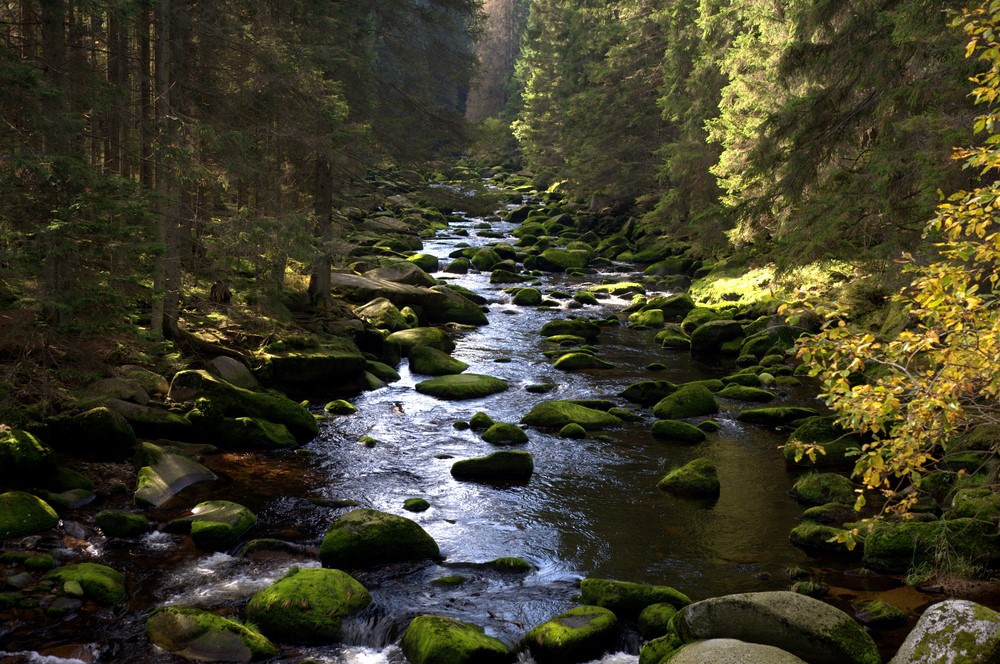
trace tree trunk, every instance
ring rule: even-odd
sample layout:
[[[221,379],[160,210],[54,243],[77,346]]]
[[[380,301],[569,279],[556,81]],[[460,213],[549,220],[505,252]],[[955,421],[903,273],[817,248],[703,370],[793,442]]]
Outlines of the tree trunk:
[[[310,280],[309,293],[311,301],[316,308],[327,309],[331,304],[331,247],[333,240],[333,232],[332,215],[333,211],[332,190],[332,176],[330,159],[326,156],[318,156],[315,165],[314,212],[316,219],[317,238],[319,242],[318,252],[313,267]]]

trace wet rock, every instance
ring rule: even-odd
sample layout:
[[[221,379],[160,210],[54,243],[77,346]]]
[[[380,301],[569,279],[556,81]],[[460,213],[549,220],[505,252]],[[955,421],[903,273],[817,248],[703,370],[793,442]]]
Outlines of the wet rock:
[[[643,609],[638,616],[638,624],[640,632],[646,639],[658,638],[667,634],[670,632],[670,621],[678,610],[673,604],[665,602],[652,604]]]
[[[436,376],[460,374],[468,368],[468,364],[452,357],[447,353],[431,346],[418,345],[411,348],[409,354],[409,364],[411,373]]]
[[[349,402],[343,399],[337,399],[326,404],[324,408],[325,412],[335,415],[351,415],[358,412],[358,408]]]
[[[967,600],[947,600],[931,606],[924,612],[889,664],[929,664],[943,662],[975,664],[1000,661],[1000,614],[982,605]]]
[[[367,361],[353,340],[345,337],[325,339],[320,347],[274,351],[265,355],[262,371],[276,384],[297,386],[310,385],[329,387],[331,383],[348,387],[360,384]],[[252,415],[289,425],[287,421],[274,419],[261,412],[246,412],[242,413],[226,413],[230,415]],[[173,398],[173,382],[170,396]],[[280,396],[269,394],[268,396],[280,398]]]
[[[409,328],[409,321],[403,316],[398,307],[385,297],[379,297],[363,305],[355,307],[354,314],[376,328],[393,332]]]
[[[594,606],[579,606],[555,617],[531,629],[524,637],[523,643],[530,651],[532,656],[538,664],[570,664],[594,660],[613,647],[617,638],[618,621],[614,613],[605,608]]]
[[[257,521],[256,516],[247,508],[237,503],[224,500],[213,500],[200,503],[191,509],[191,515],[175,519],[168,524],[168,530],[172,532],[188,532],[197,547],[207,551],[227,551],[233,548],[239,540]]]
[[[92,491],[85,489],[72,489],[62,492],[52,492],[44,490],[37,490],[37,495],[44,500],[59,512],[64,514],[66,511],[78,509],[92,502],[97,497]]]
[[[680,495],[709,497],[719,495],[721,489],[715,464],[710,458],[698,458],[681,467],[671,471],[657,484],[658,488]]]
[[[812,664],[877,664],[881,661],[875,641],[850,616],[824,602],[787,591],[736,594],[713,598],[689,605],[679,612],[672,623],[685,643],[708,639],[733,639],[767,645],[784,650]]]
[[[678,389],[657,402],[653,408],[654,415],[659,419],[671,419],[675,420],[714,414],[719,411],[718,403],[710,390],[701,384],[682,384]]]
[[[369,359],[366,363],[366,371],[377,377],[380,380],[386,383],[392,383],[400,380],[400,375],[393,367],[381,362]]]
[[[653,423],[651,431],[653,438],[667,442],[689,445],[696,444],[704,441],[707,437],[706,433],[699,428],[693,425],[675,420],[658,420]]]
[[[136,505],[143,507],[159,507],[179,491],[197,482],[214,480],[218,477],[210,470],[186,456],[168,451],[162,447],[149,443],[142,443],[136,456],[136,466],[138,467],[137,486],[133,499]]]
[[[799,502],[812,505],[820,505],[828,503],[853,503],[856,496],[853,483],[845,476],[834,473],[807,473],[794,483],[789,495]]]
[[[514,294],[512,300],[513,304],[520,306],[537,306],[541,304],[542,300],[542,294],[537,288],[519,288]]]
[[[730,384],[717,393],[718,398],[719,397],[743,401],[764,403],[772,401],[776,398],[775,394],[767,390],[753,387],[734,384]]]
[[[665,659],[661,664],[702,664],[708,662],[715,664],[807,664],[804,660],[784,650],[772,646],[725,638],[716,638],[692,643],[684,646]]]
[[[147,620],[146,631],[151,642],[168,653],[194,661],[243,662],[272,657],[278,654],[278,649],[265,637],[255,630],[235,621],[198,608],[182,606],[165,606],[154,610]]]
[[[55,527],[59,521],[59,517],[55,510],[43,500],[29,493],[18,491],[13,491],[0,494],[0,540],[15,538],[35,533],[42,533]]]
[[[632,327],[657,329],[663,327],[665,320],[663,309],[649,309],[636,312],[629,315],[629,322]]]
[[[650,640],[642,645],[639,656],[639,664],[660,664],[665,661],[668,656],[683,646],[683,643],[675,632],[671,632],[661,637]]]
[[[486,564],[489,568],[501,573],[527,573],[533,570],[533,566],[522,558],[518,557],[501,557],[490,561]]]
[[[508,647],[498,640],[483,633],[482,628],[450,618],[428,615],[422,615],[413,619],[403,635],[399,645],[410,664],[507,664],[515,661],[515,655]]]
[[[47,479],[55,471],[56,461],[55,452],[31,433],[20,429],[0,430],[0,483],[16,486],[29,486],[39,480]]]
[[[586,353],[573,352],[562,355],[558,358],[554,364],[554,368],[561,370],[568,371],[592,369],[609,369],[614,368],[614,365],[606,361]]]
[[[589,342],[594,342],[600,334],[600,327],[593,321],[581,319],[565,319],[550,321],[542,326],[540,333],[543,337],[550,337],[558,335],[571,335],[581,337],[585,339]]]
[[[398,343],[403,350],[404,355],[408,355],[410,349],[416,346],[428,346],[449,354],[455,349],[455,345],[449,334],[440,328],[428,327],[417,327],[393,333],[387,337],[387,341]]]
[[[436,286],[431,288],[426,296],[419,303],[423,310],[423,315],[428,322],[434,324],[455,323],[478,326],[488,324],[488,319],[485,313],[478,304],[453,288],[448,286]]]
[[[191,422],[184,417],[163,407],[155,406],[144,406],[121,400],[107,400],[105,406],[125,418],[129,425],[137,436],[148,438],[165,438],[177,440],[189,440],[193,434],[193,428]]]
[[[109,537],[134,538],[138,537],[149,532],[151,525],[146,517],[123,510],[108,509],[98,512],[95,516],[96,525]]]
[[[821,524],[838,526],[853,520],[857,519],[858,515],[851,505],[844,503],[825,503],[825,504],[814,506],[809,508],[804,511],[802,516],[803,520]]]
[[[820,551],[850,555],[852,552],[845,543],[838,541],[838,537],[846,536],[847,532],[844,529],[808,521],[804,521],[792,529],[789,535],[789,540],[793,545],[808,551]]]
[[[619,418],[606,412],[563,400],[552,400],[538,403],[521,419],[521,424],[538,427],[549,428],[560,428],[571,423],[578,424],[587,430],[592,430],[618,426],[623,423]]]
[[[402,261],[375,268],[364,273],[364,276],[371,279],[388,281],[400,284],[415,286],[429,287],[437,284],[437,280],[418,265],[411,262]]]
[[[421,393],[445,400],[463,400],[480,398],[504,391],[508,389],[507,382],[494,377],[478,374],[460,374],[436,377],[416,384],[415,389]]]
[[[583,268],[587,266],[591,257],[591,252],[584,250],[574,250],[551,248],[545,250],[537,256],[537,269],[547,272],[563,272],[576,268]]]
[[[226,416],[259,418],[266,421],[284,425],[297,441],[306,442],[318,434],[318,425],[312,414],[300,404],[280,395],[269,393],[257,393],[234,386],[202,370],[187,370],[175,375],[170,388],[170,398],[175,401],[190,401],[200,397],[207,398]],[[364,366],[364,358],[358,353],[360,371]]]
[[[323,567],[334,568],[369,567],[385,563],[437,558],[439,554],[438,544],[418,524],[406,518],[365,508],[352,511],[336,519],[326,533],[320,546],[320,557]]]
[[[418,266],[427,273],[436,272],[439,270],[439,260],[437,256],[425,253],[418,253],[408,256],[406,260]]]
[[[491,425],[482,435],[483,440],[495,445],[510,445],[528,443],[528,435],[516,424],[502,422]]]
[[[241,388],[253,391],[261,391],[261,385],[244,363],[234,358],[225,356],[220,356],[210,360],[205,367],[210,373],[231,384]]]
[[[705,323],[694,330],[690,336],[690,348],[692,355],[701,356],[712,356],[721,354],[728,348],[727,343],[743,338],[743,327],[739,321],[731,320],[713,320]],[[732,354],[738,354],[738,349]]]
[[[76,582],[83,589],[85,597],[102,604],[111,605],[121,602],[125,597],[125,575],[112,568],[105,565],[94,563],[76,563],[55,569],[46,574],[44,578],[63,584],[70,582]]]
[[[586,438],[586,430],[579,424],[572,422],[562,427],[559,432],[559,436],[562,438],[573,439],[582,439]]]
[[[865,442],[863,437],[846,431],[837,424],[835,416],[808,417],[789,435],[788,443],[796,442],[811,445],[820,445],[824,453],[816,453],[814,461],[804,454],[796,460],[797,451],[795,447],[786,444],[783,453],[786,463],[804,466],[829,467],[848,467],[853,465],[855,458],[847,455],[850,450],[860,448]]]
[[[793,423],[804,419],[820,415],[815,409],[807,407],[770,407],[744,410],[737,415],[737,421],[774,427]]]
[[[645,406],[651,406],[657,403],[664,398],[678,389],[677,385],[667,381],[659,380],[643,380],[632,384],[620,393],[619,396],[633,403]]]
[[[468,424],[474,431],[485,431],[495,424],[495,421],[487,414],[481,411],[474,414],[470,419]]]
[[[892,522],[883,519],[876,522],[866,537],[862,564],[867,568],[883,572],[904,573],[913,567],[933,561],[941,543],[946,542],[952,554],[987,566],[1000,558],[1000,539],[997,534],[996,524],[974,519],[964,518],[955,520]]]
[[[875,627],[883,627],[896,625],[905,621],[905,612],[900,608],[888,602],[881,600],[861,600],[852,603],[856,618],[863,624]]]
[[[533,458],[529,452],[521,451],[499,451],[483,457],[463,460],[455,463],[451,469],[451,474],[457,479],[483,481],[527,481],[533,472]]]
[[[685,594],[669,586],[661,586],[596,578],[586,578],[581,583],[581,595],[584,603],[607,608],[623,619],[636,620],[643,610],[654,604],[667,604],[678,610],[692,602]]]
[[[187,413],[186,417],[201,435],[210,438],[222,448],[278,449],[296,446],[297,440],[284,425],[267,421],[258,417],[225,417],[221,408],[212,400],[205,398],[198,398],[195,403],[196,407]]]
[[[246,607],[247,620],[256,625],[266,635],[277,640],[299,643],[329,642],[340,640],[343,620],[367,607],[372,601],[370,593],[356,580],[340,570],[319,568],[301,569],[293,567],[286,576],[254,596]]]
[[[409,498],[403,501],[403,509],[412,512],[422,512],[427,510],[430,508],[430,504],[425,498]]]

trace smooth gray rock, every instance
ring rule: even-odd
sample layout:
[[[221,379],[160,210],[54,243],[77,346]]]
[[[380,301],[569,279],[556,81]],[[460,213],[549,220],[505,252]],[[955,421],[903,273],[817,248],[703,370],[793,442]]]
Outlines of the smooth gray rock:
[[[667,658],[662,664],[703,664],[707,663],[718,664],[806,664],[802,659],[786,651],[772,646],[754,643],[749,643],[734,639],[712,639],[694,642],[683,647]]]
[[[254,391],[258,391],[262,388],[257,380],[246,366],[234,358],[223,356],[218,356],[207,363],[206,367],[209,372],[235,386]]]
[[[982,605],[966,600],[946,600],[933,605],[925,611],[889,664],[985,664],[1000,661],[1000,613]]]

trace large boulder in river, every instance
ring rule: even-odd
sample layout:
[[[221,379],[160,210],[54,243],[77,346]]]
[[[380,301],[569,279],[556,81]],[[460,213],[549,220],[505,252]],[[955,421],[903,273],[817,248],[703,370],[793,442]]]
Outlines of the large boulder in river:
[[[969,601],[952,599],[937,603],[926,609],[889,664],[935,664],[941,662],[975,664],[1000,661],[1000,613],[982,605]]]
[[[784,650],[772,646],[725,638],[719,638],[693,642],[682,647],[659,664],[704,664],[710,662],[718,664],[808,664],[804,660]]]
[[[36,481],[49,479],[56,467],[54,451],[29,432],[15,429],[0,430],[0,482],[10,485],[29,486]]]
[[[563,272],[570,269],[586,267],[591,257],[591,252],[583,250],[571,250],[550,248],[543,251],[537,258],[537,269],[547,272]]]
[[[876,644],[863,628],[845,613],[821,601],[790,591],[744,593],[712,598],[688,605],[679,612],[673,621],[674,628],[685,643],[707,639],[727,638],[773,646],[793,654],[811,664],[879,664],[881,660]]]
[[[189,370],[177,373],[172,380],[169,397],[175,401],[190,401],[200,397],[207,398],[228,417],[256,417],[284,425],[298,441],[303,442],[310,440],[318,434],[318,424],[308,409],[286,397],[270,393],[257,393],[234,386],[202,370]],[[364,358],[361,357],[361,368],[364,369]]]
[[[557,616],[531,629],[524,637],[523,644],[527,647],[537,664],[571,664],[599,659],[603,654],[614,646],[617,640],[618,620],[614,613],[607,609],[596,606],[579,606]]]
[[[263,633],[276,640],[297,643],[327,643],[340,640],[343,620],[367,607],[373,599],[365,587],[345,572],[335,569],[318,568],[304,569],[293,568],[286,576],[253,596],[246,608],[247,619],[256,625]]]
[[[208,611],[192,607],[172,605],[159,607],[150,614],[146,624],[147,634],[154,645],[166,652],[192,661],[211,661],[244,662],[273,657],[279,653],[277,647],[257,631],[243,624]]]
[[[456,323],[479,326],[488,324],[488,319],[485,313],[479,305],[461,293],[447,286],[435,286],[430,289],[427,297],[421,299],[419,303],[423,311],[423,315],[427,322],[433,324]]]
[[[588,430],[593,430],[622,425],[622,420],[610,413],[580,405],[570,401],[556,400],[539,402],[521,419],[521,423],[526,425],[547,428],[562,428],[568,424],[575,423]]]
[[[559,335],[572,335],[584,338],[589,342],[595,341],[600,334],[601,328],[593,321],[581,319],[562,319],[550,321],[543,325],[539,333],[545,337],[551,337]]]
[[[374,279],[384,280],[407,285],[429,287],[437,284],[437,280],[416,264],[408,261],[401,261],[373,269],[365,272],[364,276]]]
[[[13,491],[0,494],[0,540],[16,538],[31,534],[44,532],[56,526],[59,521],[59,516],[51,506],[43,500],[29,493],[21,491]]]
[[[398,307],[385,297],[379,297],[355,308],[354,312],[356,316],[376,328],[393,332],[409,328],[409,322],[403,315]]]
[[[501,379],[479,374],[456,374],[436,377],[416,384],[415,389],[421,393],[445,400],[465,400],[485,397],[508,389],[508,383]]]
[[[269,353],[264,356],[264,369],[274,383],[281,385],[317,385],[325,387],[334,384],[349,386],[359,384],[366,365],[365,358],[353,340],[343,337],[334,337],[324,341],[320,347],[299,349],[292,349]]]
[[[703,356],[710,356],[722,353],[726,343],[743,338],[743,327],[739,321],[731,320],[714,320],[705,323],[694,330],[690,336],[690,350],[692,355]],[[736,354],[740,351],[737,347],[732,354]]]
[[[394,342],[402,348],[404,355],[408,355],[411,348],[418,346],[430,346],[448,354],[455,349],[455,344],[448,333],[440,328],[432,327],[418,327],[389,334],[387,341]]]
[[[399,645],[410,664],[507,664],[515,661],[515,655],[508,647],[498,640],[485,634],[480,627],[450,618],[430,615],[422,615],[413,619],[404,633]]]
[[[662,380],[643,380],[632,384],[619,393],[619,396],[633,403],[645,406],[652,406],[664,398],[678,389],[678,386],[668,381]]]
[[[126,576],[117,570],[102,564],[83,562],[59,567],[45,574],[45,579],[57,582],[62,585],[71,582],[78,583],[86,598],[105,605],[112,605],[121,602],[126,597]]]
[[[642,611],[651,605],[666,603],[679,610],[692,602],[687,595],[669,586],[661,586],[597,578],[587,578],[582,581],[580,586],[583,603],[604,607],[609,609],[622,619],[636,620]]]
[[[438,544],[416,523],[406,518],[375,510],[362,508],[347,513],[335,520],[325,534],[320,547],[320,559],[324,568],[369,567],[385,563],[437,558],[439,554]]]
[[[452,357],[447,353],[431,346],[418,345],[411,348],[409,352],[409,364],[411,373],[436,376],[460,374],[468,368],[468,364]]]
[[[675,420],[714,414],[718,412],[719,407],[711,391],[702,384],[685,384],[656,403],[653,409],[654,415],[659,419],[671,419]]]
[[[680,467],[672,470],[660,480],[657,486],[662,490],[685,496],[702,497],[718,496],[721,489],[715,462],[711,459],[703,457],[695,459]]]
[[[904,573],[911,568],[927,563],[933,563],[941,542],[946,542],[953,555],[988,566],[1000,559],[1000,538],[997,534],[997,524],[971,518],[961,518],[922,522],[913,521],[893,522],[883,519],[877,521],[866,538],[862,563],[866,568],[893,573]]]
[[[523,482],[529,480],[533,472],[534,465],[532,455],[525,451],[498,451],[483,457],[461,460],[452,465],[451,472],[452,476],[460,480],[487,481],[504,481]]]
[[[200,549],[208,551],[227,551],[233,548],[245,533],[256,524],[257,518],[248,508],[235,502],[223,500],[213,500],[200,503],[191,509],[190,515],[175,519],[168,524],[168,529],[172,532],[189,533],[196,546]]]

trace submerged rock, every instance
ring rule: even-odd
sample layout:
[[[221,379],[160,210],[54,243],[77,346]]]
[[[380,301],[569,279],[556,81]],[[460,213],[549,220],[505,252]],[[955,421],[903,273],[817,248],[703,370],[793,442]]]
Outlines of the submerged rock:
[[[777,426],[786,425],[801,420],[819,415],[818,410],[808,407],[773,407],[742,410],[737,416],[738,421],[769,426]]]
[[[439,548],[433,538],[416,523],[403,517],[375,510],[362,508],[347,513],[335,520],[325,534],[320,547],[320,559],[324,568],[368,567],[386,563],[438,558]]]
[[[715,462],[708,458],[698,458],[681,467],[671,471],[657,484],[658,488],[674,493],[691,496],[718,496],[721,490]]]
[[[402,636],[400,647],[410,664],[507,664],[515,661],[515,655],[508,647],[498,640],[485,634],[480,627],[450,618],[430,615],[421,615],[413,619]]]
[[[664,441],[669,442],[688,445],[696,444],[704,441],[707,437],[706,433],[701,429],[688,423],[675,420],[658,420],[653,423],[651,431],[653,438]]]
[[[876,644],[863,628],[845,613],[821,601],[796,593],[785,591],[773,591],[722,596],[691,604],[680,611],[672,623],[685,643],[707,639],[727,638],[767,645],[787,651],[812,664],[879,664],[881,660]]]
[[[530,651],[532,656],[538,664],[571,664],[598,659],[601,655],[613,647],[617,638],[618,620],[614,613],[607,609],[596,606],[580,606],[561,614],[531,629],[524,637],[523,643]]]
[[[146,626],[147,635],[152,643],[170,654],[196,661],[243,662],[272,657],[278,654],[278,649],[264,636],[250,627],[208,611],[192,607],[171,605],[157,608],[148,618]]]
[[[336,569],[315,568],[305,569],[292,568],[286,576],[253,596],[246,608],[247,619],[257,625],[263,633],[277,640],[298,643],[312,643],[338,641],[341,637],[342,620],[360,611],[371,603],[372,598],[368,590],[348,574]]]

